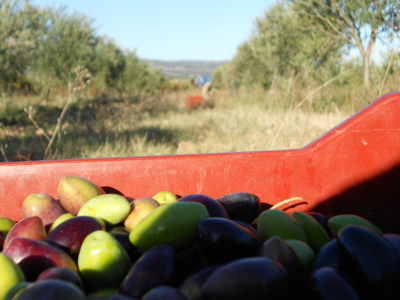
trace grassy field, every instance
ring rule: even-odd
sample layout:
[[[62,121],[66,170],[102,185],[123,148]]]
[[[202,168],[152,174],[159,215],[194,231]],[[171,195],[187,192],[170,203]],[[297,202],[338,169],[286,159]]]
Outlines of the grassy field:
[[[88,158],[135,156],[228,152],[292,149],[302,147],[348,117],[349,113],[337,111],[325,113],[308,112],[304,110],[290,111],[269,107],[253,96],[247,95],[217,99],[213,108],[205,107],[191,109],[185,108],[185,94],[173,93],[140,101],[117,99],[92,99],[76,101],[69,108],[63,122],[63,129],[53,147],[51,159]],[[19,160],[18,154],[32,160],[43,160],[45,147],[48,143],[45,132],[50,139],[67,98],[61,97],[50,103],[43,104],[37,99],[31,99],[25,103],[19,101],[19,107],[15,105],[2,111],[8,113],[2,116],[3,124],[0,128],[0,134],[2,141],[2,161],[9,160]],[[38,129],[29,118],[23,107],[33,107],[33,119],[40,128]]]
[[[303,147],[383,94],[400,89],[400,81],[394,76],[383,89],[377,85],[375,89],[366,91],[361,87],[355,88],[347,87],[347,92],[334,87],[321,89],[314,93],[317,89],[298,90],[294,96],[283,89],[277,91],[273,94],[267,91],[258,92],[241,90],[234,96],[229,96],[229,91],[220,91],[214,98],[213,105],[201,106],[196,109],[185,108],[186,95],[195,91],[165,93],[150,97],[106,96],[87,97],[75,96],[61,123],[61,129],[56,135],[47,159],[63,159],[162,155],[294,149]],[[61,94],[53,97],[47,102],[39,97],[4,97],[0,99],[0,161],[33,160],[42,160],[68,96]]]

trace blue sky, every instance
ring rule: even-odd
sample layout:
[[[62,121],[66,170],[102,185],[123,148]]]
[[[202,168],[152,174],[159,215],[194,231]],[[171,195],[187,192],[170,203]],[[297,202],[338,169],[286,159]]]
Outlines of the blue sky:
[[[33,4],[43,6],[67,6],[67,12],[83,13],[95,19],[95,24],[98,28],[97,32],[101,35],[105,34],[109,37],[114,39],[117,44],[124,49],[136,50],[136,52],[141,59],[179,60],[230,60],[235,55],[237,46],[248,38],[253,27],[256,16],[260,16],[275,0],[212,0],[197,1],[171,0],[167,1],[157,0],[118,0],[112,1],[96,0],[32,0]],[[374,61],[379,62],[381,52],[385,50],[382,44],[378,43],[375,48]],[[351,55],[358,56],[358,49],[351,51]]]

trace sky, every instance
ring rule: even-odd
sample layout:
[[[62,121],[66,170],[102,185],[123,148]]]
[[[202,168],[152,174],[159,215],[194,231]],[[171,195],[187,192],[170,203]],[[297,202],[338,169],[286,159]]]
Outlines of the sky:
[[[34,5],[58,7],[65,6],[68,12],[74,12],[86,14],[95,20],[94,24],[97,28],[97,33],[113,39],[123,49],[135,50],[139,58],[171,61],[180,60],[204,60],[209,61],[230,60],[235,56],[237,48],[240,44],[248,39],[254,27],[255,16],[261,16],[276,0],[205,0],[201,1],[171,0],[167,1],[163,0],[116,0],[112,1],[98,0],[31,0]],[[382,43],[378,42],[375,49],[374,60],[378,63],[381,59],[380,53],[386,50]],[[350,56],[359,56],[359,50],[355,49],[350,52]]]

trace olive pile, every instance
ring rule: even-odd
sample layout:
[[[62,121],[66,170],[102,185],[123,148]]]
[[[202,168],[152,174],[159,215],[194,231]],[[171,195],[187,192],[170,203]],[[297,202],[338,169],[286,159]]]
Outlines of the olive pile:
[[[234,193],[216,199],[200,194],[187,195],[179,199],[166,190],[151,198],[145,197],[133,200],[116,194],[105,194],[103,190],[87,180],[77,177],[63,177],[58,187],[59,201],[45,194],[33,194],[27,197],[21,210],[21,221],[16,224],[6,217],[0,218],[0,299],[30,300],[37,299],[58,299],[62,300],[97,299],[123,300],[136,299],[150,300],[157,299],[203,300],[226,299],[316,299],[397,299],[400,294],[400,235],[384,233],[368,220],[354,215],[338,215],[328,219],[320,213],[302,212],[287,213],[276,208],[261,212],[260,198],[250,193]]]

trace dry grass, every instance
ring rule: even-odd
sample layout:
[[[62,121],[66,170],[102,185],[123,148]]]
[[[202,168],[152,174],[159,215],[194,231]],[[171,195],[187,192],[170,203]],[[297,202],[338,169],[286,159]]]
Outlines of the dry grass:
[[[290,149],[302,147],[345,119],[349,115],[334,113],[322,114],[300,111],[288,113],[284,111],[275,111],[271,109],[263,109],[256,105],[251,105],[241,102],[236,102],[232,99],[227,99],[222,106],[212,110],[206,110],[191,112],[184,112],[171,116],[166,116],[158,125],[175,131],[184,128],[188,133],[181,141],[190,142],[196,153],[232,152],[247,151],[257,151],[268,150],[277,131],[281,125],[286,114],[286,120],[280,134],[272,149]]]
[[[270,149],[272,141],[285,116],[286,120],[280,134],[276,140],[272,149],[289,149],[300,148],[321,135],[345,119],[349,114],[337,112],[321,113],[310,113],[301,110],[289,113],[282,110],[278,111],[270,108],[263,108],[255,104],[250,104],[236,98],[230,98],[218,101],[214,109],[207,109],[187,110],[181,107],[175,111],[170,111],[153,117],[149,114],[142,115],[139,123],[135,125],[129,122],[126,115],[117,122],[110,120],[105,121],[107,127],[114,126],[118,134],[112,140],[108,138],[96,147],[85,145],[78,157],[84,158],[161,155],[250,151],[260,151]],[[184,103],[184,97],[181,95],[176,98],[178,104]],[[136,128],[135,133],[129,135],[123,134],[133,129],[131,125]],[[164,139],[159,136],[164,134]]]
[[[53,147],[54,159],[163,155],[202,153],[257,151],[300,148],[317,138],[383,94],[400,90],[400,77],[398,73],[390,75],[385,74],[385,81],[367,90],[359,86],[328,85],[307,98],[305,97],[319,87],[303,89],[297,88],[295,95],[285,88],[277,89],[274,94],[260,91],[240,91],[236,97],[223,97],[215,102],[215,108],[201,107],[197,109],[185,109],[185,94],[181,93],[162,94],[155,97],[115,97],[105,96],[97,98],[83,97],[72,103],[64,118],[63,129],[58,135]],[[8,109],[7,115],[11,115],[11,121],[7,119],[8,124],[0,125],[0,159],[4,161],[4,155],[8,159],[25,157],[36,160],[43,159],[45,149],[40,134],[22,109],[32,105],[36,111],[35,119],[48,135],[52,135],[62,110],[67,100],[67,95],[59,95],[47,103],[37,97],[0,99],[0,113]],[[299,109],[293,110],[302,100],[306,99]]]

